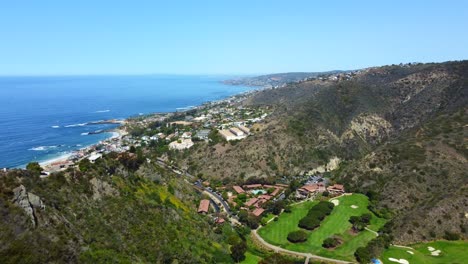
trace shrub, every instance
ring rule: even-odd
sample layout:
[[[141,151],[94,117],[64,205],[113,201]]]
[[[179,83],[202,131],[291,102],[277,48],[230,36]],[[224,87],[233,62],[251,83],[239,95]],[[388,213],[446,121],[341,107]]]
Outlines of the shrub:
[[[322,201],[318,203],[318,204],[311,208],[306,216],[300,220],[298,226],[305,229],[310,230],[312,230],[318,227],[323,219],[333,211],[334,205],[333,203],[325,201]]]
[[[298,231],[294,231],[289,233],[287,237],[287,238],[290,242],[295,243],[303,242],[307,241],[307,234],[305,231],[299,230]]]
[[[328,237],[330,238],[326,238],[323,242],[322,246],[325,248],[332,248],[337,246],[338,244],[339,246],[339,242],[338,238],[334,237]]]
[[[445,233],[443,237],[447,240],[451,240],[451,241],[455,240],[459,240],[460,239],[460,235],[456,233],[447,231],[445,231]]]

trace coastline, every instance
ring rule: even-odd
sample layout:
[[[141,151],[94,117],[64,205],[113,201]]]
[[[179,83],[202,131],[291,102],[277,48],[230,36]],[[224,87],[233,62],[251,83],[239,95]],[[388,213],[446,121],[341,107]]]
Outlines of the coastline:
[[[70,164],[74,164],[78,161],[84,158],[84,153],[89,152],[96,148],[99,145],[112,142],[114,140],[121,140],[123,136],[127,135],[126,131],[121,128],[127,124],[129,119],[141,116],[141,115],[134,115],[126,118],[120,122],[120,126],[119,126],[105,133],[111,134],[107,138],[94,143],[76,150],[71,151],[58,156],[46,160],[39,163],[44,169],[47,173],[52,172],[60,171],[62,169],[62,165]],[[176,108],[175,110],[166,112],[157,112],[146,114],[147,115],[164,114],[168,114],[168,115],[182,112],[179,110],[184,109],[185,111],[195,109],[199,109],[206,106],[208,104],[218,104],[226,100],[231,100],[239,96],[244,96],[247,98],[251,96],[255,93],[262,90],[268,87],[263,87],[263,89],[261,88],[245,91],[222,98],[217,100],[205,102],[201,104],[193,106]],[[17,168],[24,169],[27,164],[22,165]]]

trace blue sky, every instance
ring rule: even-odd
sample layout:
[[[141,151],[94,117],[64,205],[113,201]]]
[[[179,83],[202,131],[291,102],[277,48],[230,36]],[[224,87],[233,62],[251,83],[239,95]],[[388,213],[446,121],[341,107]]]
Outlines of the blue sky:
[[[298,71],[322,71],[338,69],[351,69],[404,62],[426,62],[468,59],[468,1],[462,1],[249,1],[109,1],[97,0],[63,1],[18,1],[0,2],[0,75],[108,74],[140,74],[163,73],[188,74],[251,74]]]

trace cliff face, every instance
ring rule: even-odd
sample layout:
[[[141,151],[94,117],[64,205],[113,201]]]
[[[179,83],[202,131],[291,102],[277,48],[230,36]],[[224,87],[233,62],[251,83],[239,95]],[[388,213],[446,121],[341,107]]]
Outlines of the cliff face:
[[[257,176],[274,178],[295,175],[326,164],[331,158],[336,157],[345,161],[335,176],[336,180],[345,182],[351,189],[364,192],[373,191],[380,193],[378,208],[389,208],[395,215],[397,240],[407,242],[444,236],[445,231],[466,235],[464,212],[468,212],[466,197],[463,193],[466,187],[467,174],[466,115],[468,100],[468,61],[435,64],[424,64],[370,68],[353,74],[351,78],[325,78],[290,84],[285,87],[260,92],[246,102],[250,106],[269,105],[274,111],[264,123],[253,126],[254,135],[235,144],[198,147],[192,151],[190,157],[179,161],[191,168],[194,174],[201,173],[205,176],[233,180]],[[458,215],[449,217],[447,211]],[[432,221],[435,215],[440,215],[439,219]]]

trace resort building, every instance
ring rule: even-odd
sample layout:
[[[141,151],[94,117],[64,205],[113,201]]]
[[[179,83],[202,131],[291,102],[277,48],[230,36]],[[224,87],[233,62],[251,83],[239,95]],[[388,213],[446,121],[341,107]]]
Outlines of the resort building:
[[[233,186],[233,189],[239,194],[245,193],[245,191],[242,187],[238,186]]]
[[[251,213],[255,216],[258,217],[265,211],[263,208],[258,208],[256,209]]]
[[[328,187],[327,189],[329,193],[334,194],[341,194],[345,193],[344,185],[340,184],[335,184],[333,185]]]

